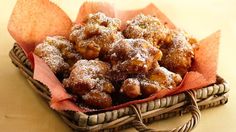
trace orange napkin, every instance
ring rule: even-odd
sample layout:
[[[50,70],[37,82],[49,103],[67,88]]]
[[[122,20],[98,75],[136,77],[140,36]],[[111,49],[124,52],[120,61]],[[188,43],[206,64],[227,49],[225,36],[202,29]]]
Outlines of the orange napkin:
[[[32,51],[34,50],[35,45],[43,41],[46,36],[51,35],[60,35],[68,37],[72,23],[70,19],[63,10],[61,10],[58,6],[51,2],[47,0],[17,0],[17,2],[14,8],[12,13],[8,24],[8,28],[9,32],[11,35],[20,45],[27,54]]]
[[[89,110],[85,110],[76,106],[71,99],[71,96],[67,93],[60,82],[45,63],[38,57],[31,53],[36,45],[42,41],[47,35],[62,35],[68,37],[72,24],[69,18],[59,7],[48,0],[18,0],[13,11],[9,21],[8,29],[13,38],[18,42],[33,63],[34,67],[34,78],[47,86],[51,93],[51,107],[56,110],[68,110],[85,112],[89,112]],[[173,89],[165,89],[147,98],[139,100],[132,101],[102,110],[111,110],[130,105],[131,104],[144,102],[158,98],[192,89],[200,88],[214,83],[216,79],[217,57],[219,44],[220,33],[219,31],[202,40],[199,44],[199,49],[196,51],[193,65],[190,72],[186,74],[181,84],[177,87]],[[150,4],[146,7],[142,9],[126,11],[116,9],[114,6],[108,3],[94,2],[85,2],[80,8],[78,15],[75,22],[81,25],[89,13],[95,13],[99,11],[104,13],[108,16],[112,17],[116,17],[122,20],[123,28],[126,21],[141,13],[145,14],[149,14],[157,17],[170,28],[174,29],[175,25],[153,4]]]

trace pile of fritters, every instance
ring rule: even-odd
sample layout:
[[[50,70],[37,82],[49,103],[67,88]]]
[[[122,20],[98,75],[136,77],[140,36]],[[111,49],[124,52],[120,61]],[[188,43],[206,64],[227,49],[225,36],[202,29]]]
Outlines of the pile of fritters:
[[[185,32],[181,30],[169,29],[155,17],[141,14],[127,22],[126,28],[122,31],[120,30],[121,23],[120,19],[107,17],[104,13],[90,14],[84,24],[80,25],[75,24],[72,28],[69,40],[60,36],[47,37],[44,42],[38,45],[35,49],[34,53],[43,59],[57,76],[63,77],[62,82],[66,89],[76,96],[81,99],[89,106],[95,108],[106,108],[112,106],[114,98],[110,95],[117,93],[124,95],[123,97],[131,99],[137,99],[149,96],[165,88],[173,88],[179,85],[182,80],[182,78],[191,66],[192,60],[194,57],[194,52],[197,42],[195,39]]]

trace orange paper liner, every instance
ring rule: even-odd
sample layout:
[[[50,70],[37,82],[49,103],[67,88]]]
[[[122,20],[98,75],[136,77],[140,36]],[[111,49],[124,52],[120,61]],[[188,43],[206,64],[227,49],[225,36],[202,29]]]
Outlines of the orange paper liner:
[[[72,25],[71,21],[67,15],[56,5],[47,0],[18,0],[9,21],[8,29],[13,38],[17,41],[33,63],[34,67],[34,78],[47,86],[51,93],[51,107],[56,110],[68,110],[84,112],[90,112],[90,110],[85,110],[76,106],[71,99],[71,95],[68,94],[62,85],[44,61],[35,55],[34,54],[30,55],[29,53],[33,51],[36,44],[40,43],[47,35],[57,35],[68,36]],[[182,92],[187,90],[199,88],[212,84],[216,81],[216,77],[217,59],[220,35],[220,31],[217,32],[199,42],[199,49],[195,52],[195,56],[191,71],[187,73],[179,86],[172,89],[164,89],[147,98],[128,102],[119,105],[97,111],[118,109],[132,104],[140,103]],[[88,14],[100,11],[111,17],[116,17],[122,20],[123,28],[126,21],[141,13],[158,17],[162,23],[166,24],[170,28],[174,29],[175,25],[153,4],[150,4],[146,7],[142,9],[126,11],[116,9],[114,6],[108,3],[94,2],[85,2],[80,8],[80,9],[75,22],[79,24],[83,23]]]
[[[47,0],[17,0],[17,2],[14,8],[12,13],[8,24],[8,28],[9,32],[14,39],[18,42],[25,52],[27,54],[34,50],[36,44],[37,44],[43,41],[47,35],[61,35],[67,37],[68,37],[72,23],[70,19],[63,10],[53,3]]]

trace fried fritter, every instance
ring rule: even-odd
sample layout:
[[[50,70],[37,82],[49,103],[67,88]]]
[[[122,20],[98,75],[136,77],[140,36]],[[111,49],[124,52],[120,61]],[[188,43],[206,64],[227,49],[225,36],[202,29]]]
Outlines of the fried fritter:
[[[121,88],[121,93],[124,93],[127,97],[131,98],[135,98],[141,95],[142,95],[145,97],[147,97],[161,90],[162,89],[168,88],[170,89],[175,87],[179,85],[182,80],[181,76],[172,72],[169,71],[163,67],[156,67],[155,69],[151,70],[148,74],[144,75],[138,75],[134,78],[129,78],[124,81]]]
[[[161,90],[163,88],[161,88],[159,83],[155,81],[150,80],[146,78],[139,79],[140,81],[140,83],[142,94],[143,95],[146,97],[147,97]]]
[[[168,28],[164,27],[166,26],[160,22],[156,17],[150,16],[146,16],[142,14],[138,15],[130,21],[127,22],[127,28],[123,31],[125,37],[128,38],[142,38],[148,41],[155,46],[158,47],[162,44],[168,32]]]
[[[175,87],[179,85],[178,84],[182,81],[182,77],[178,74],[172,72],[163,67],[158,67],[148,73],[147,76],[146,76],[148,80],[158,82],[160,87],[163,88],[168,88],[170,89]]]
[[[51,45],[57,47],[55,48],[59,49],[65,61],[71,65],[72,65],[78,61],[80,58],[81,60],[81,56],[77,53],[76,52],[74,48],[72,43],[64,37],[60,36],[53,36],[51,37],[46,37],[46,40],[45,38],[44,43],[47,43]]]
[[[51,45],[50,45],[47,43],[40,43],[42,44],[38,44],[35,49],[34,52],[36,55],[43,59],[45,63],[49,66],[53,73],[57,75],[60,74],[64,74],[68,73],[65,71],[68,71],[69,67],[68,63],[65,62],[60,51],[55,47]]]
[[[115,18],[108,17],[103,13],[99,12],[94,14],[89,14],[88,18],[86,22],[86,23],[93,24],[97,24],[101,26],[107,27],[113,30],[120,30],[121,25],[121,21],[119,19]]]
[[[114,45],[109,52],[110,57],[110,61],[112,65],[112,68],[113,72],[129,74],[143,73],[147,73],[152,67],[152,65],[161,59],[162,55],[161,51],[153,46],[147,41],[143,39],[122,39],[114,43]]]
[[[72,68],[72,70],[68,79],[64,79],[63,83],[64,83],[65,86],[71,88],[73,92],[73,93],[77,94],[82,95],[95,88],[99,81],[106,78],[106,77],[109,73],[110,66],[106,63],[101,61],[95,60],[79,60],[77,63],[76,62]]]
[[[85,102],[88,105],[94,107],[100,108],[104,108],[111,107],[112,105],[112,99],[110,95],[104,92],[98,91],[100,90],[94,89],[96,90],[92,90],[86,94],[82,96],[82,98]]]
[[[116,30],[111,30],[105,27],[97,25],[92,24],[88,24],[84,26],[80,26],[74,29],[71,34],[71,39],[76,41],[75,49],[84,57],[82,58],[90,59],[94,59],[99,57],[104,58],[104,56],[105,56],[112,45],[112,43],[122,38],[123,38],[120,32],[114,31]]]
[[[99,81],[96,85],[96,89],[98,89],[100,91],[110,94],[114,92],[115,90],[115,89],[112,83],[107,79],[103,79],[99,80]]]
[[[182,76],[186,75],[185,74],[191,66],[192,60],[194,57],[194,45],[196,42],[196,40],[192,38],[188,38],[185,34],[184,32],[181,32],[177,30],[172,30],[168,35],[166,39],[166,43],[161,46],[160,49],[163,53],[163,56],[160,62],[159,62],[161,66],[165,67],[169,70],[179,74]]]
[[[82,96],[85,102],[89,102],[89,104],[103,108],[109,106],[107,105],[111,106],[111,103],[107,102],[103,102],[107,99],[107,101],[112,99],[111,98],[109,94],[114,92],[115,90],[112,84],[108,79],[109,71],[110,73],[110,68],[109,64],[98,60],[79,60],[72,68],[72,70],[68,79],[64,79],[63,83],[65,87],[71,89],[72,93],[76,95]],[[106,98],[105,100],[97,100],[93,100],[93,98],[103,99]],[[100,102],[108,103],[109,104],[104,104]],[[93,97],[89,97],[93,95],[95,96]],[[105,96],[103,98],[102,94],[103,95]],[[96,104],[96,101],[97,101],[98,104]],[[95,90],[96,92],[92,91]]]
[[[108,51],[111,47],[113,42],[114,42],[124,37],[123,36],[118,30],[120,25],[120,21],[119,21],[115,18],[110,18],[101,13],[96,14],[89,17],[86,24],[84,25],[75,25],[72,29],[72,31],[70,35],[70,40],[76,43],[75,45],[76,51],[80,53],[85,59],[94,59],[100,57],[100,59],[106,59],[106,56]]]
[[[129,78],[124,81],[120,90],[121,93],[123,93],[130,98],[135,98],[141,95],[140,83],[138,79],[134,78]]]
[[[167,70],[166,68],[162,67],[156,67],[156,68],[152,70],[147,74],[145,78],[140,78],[140,82],[142,90],[143,95],[148,96],[161,90],[166,88],[170,89],[178,86],[182,80],[181,76],[180,75]]]

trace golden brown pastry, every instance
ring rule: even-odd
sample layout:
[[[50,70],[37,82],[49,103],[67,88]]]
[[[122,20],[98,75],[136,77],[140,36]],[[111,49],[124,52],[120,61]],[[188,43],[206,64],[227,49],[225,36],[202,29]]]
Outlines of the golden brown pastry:
[[[102,108],[110,106],[113,104],[106,101],[111,100],[110,93],[114,92],[114,88],[112,84],[108,79],[110,68],[109,64],[98,60],[79,60],[72,68],[72,70],[68,79],[64,79],[63,83],[65,87],[71,89],[72,93],[76,95],[82,96],[82,97],[86,103],[87,101],[89,105],[93,105]],[[94,98],[96,98],[99,100],[94,100]],[[94,96],[95,97],[90,97],[90,96]]]
[[[82,58],[90,59],[94,59],[99,57],[100,55],[102,59],[105,55],[106,55],[112,44],[114,42],[124,37],[122,35],[120,32],[106,28],[107,27],[100,26],[96,24],[88,24],[84,26],[77,26],[77,28],[75,27],[70,36],[71,40],[75,40],[76,45],[75,46],[76,51],[77,51],[84,57]]]
[[[99,12],[94,14],[89,14],[88,18],[87,19],[86,23],[93,24],[97,24],[101,26],[108,27],[109,29],[116,30],[120,30],[121,25],[121,21],[119,19],[115,18],[108,17],[103,13]]]
[[[114,92],[115,90],[113,84],[107,79],[100,79],[98,83],[96,85],[96,89],[98,89],[100,91],[110,94]]]
[[[111,107],[112,105],[112,99],[110,95],[104,92],[98,91],[100,90],[94,89],[96,90],[92,90],[87,93],[86,94],[82,96],[82,98],[85,102],[87,105],[98,108],[104,108]]]
[[[123,93],[130,98],[135,98],[141,95],[140,83],[138,79],[136,78],[129,78],[124,81],[120,90],[121,93]]]
[[[143,39],[122,39],[114,43],[114,45],[109,52],[111,64],[112,64],[112,68],[113,72],[119,73],[130,74],[134,74],[147,73],[152,67],[154,63],[161,59],[162,55],[161,51],[153,46],[147,41]]]
[[[53,72],[53,73],[57,75],[60,74],[67,74],[68,68],[69,70],[69,65],[65,62],[60,51],[55,47],[51,45],[50,45],[47,43],[42,43],[37,45],[34,51],[34,53],[45,61],[45,62],[50,68]]]
[[[121,88],[121,93],[124,93],[127,97],[131,98],[135,98],[141,95],[147,97],[161,90],[162,89],[168,88],[170,89],[178,86],[182,80],[181,76],[178,74],[176,74],[167,70],[166,68],[162,67],[156,67],[155,69],[151,70],[148,74],[144,75],[138,75],[134,78],[129,78],[124,81]]]
[[[164,24],[163,24],[155,17],[147,15],[148,16],[141,14],[139,15],[138,15],[130,21],[127,22],[127,28],[123,31],[125,37],[128,38],[142,38],[148,41],[155,46],[158,47],[162,44],[168,32],[168,30],[165,26]]]
[[[178,85],[182,80],[181,76],[178,74],[172,72],[163,67],[156,67],[155,69],[149,72],[146,76],[148,80],[158,82],[159,86],[162,88],[168,88],[170,89],[175,87],[178,86]]]
[[[160,86],[159,82],[150,80],[151,79],[146,78],[142,78],[138,80],[140,80],[141,89],[142,93],[145,97],[147,97],[161,90],[163,88],[161,87]]]
[[[182,76],[186,75],[185,74],[191,66],[192,60],[194,57],[194,45],[196,42],[197,41],[193,38],[191,38],[187,37],[185,33],[178,30],[172,30],[168,35],[165,41],[167,42],[160,47],[160,48],[163,53],[163,56],[160,62],[159,62],[161,66],[165,67],[171,71],[172,71],[181,75]]]
[[[72,65],[78,61],[80,59],[81,59],[80,55],[77,53],[76,52],[74,48],[72,43],[64,37],[62,36],[48,36],[44,41],[44,43],[47,43],[51,45],[57,47],[55,48],[59,49],[65,61],[71,65]]]
[[[102,59],[106,58],[107,53],[110,48],[112,45],[112,43],[124,37],[122,35],[118,30],[120,25],[120,21],[119,20],[118,22],[116,18],[110,18],[101,13],[96,13],[98,14],[92,15],[88,18],[86,25],[75,25],[72,29],[72,31],[70,35],[70,40],[76,43],[75,45],[76,51],[80,53],[85,59],[94,59],[100,57],[100,59]]]

